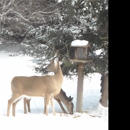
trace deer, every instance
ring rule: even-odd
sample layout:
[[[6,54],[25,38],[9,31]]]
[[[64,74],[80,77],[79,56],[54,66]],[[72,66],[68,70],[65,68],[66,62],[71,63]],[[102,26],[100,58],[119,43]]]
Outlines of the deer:
[[[71,96],[67,97],[66,93],[62,90],[64,89],[61,89],[60,93],[53,98],[58,102],[59,106],[60,104],[60,108],[61,108],[63,113],[67,114],[67,113],[63,106],[61,102],[63,102],[63,103],[66,107],[69,113],[69,114],[73,114],[73,108],[74,106],[72,102],[73,98]],[[32,113],[31,112],[30,105],[31,97],[30,99],[24,98],[24,114],[28,114],[27,113],[26,105],[28,109],[28,112]],[[44,112],[45,114],[46,109],[44,106]]]
[[[11,87],[12,95],[10,99],[8,100],[6,116],[10,116],[10,108],[12,104],[12,116],[15,116],[15,111],[16,105],[22,98],[27,97],[43,97],[45,102],[45,106],[46,110],[45,109],[45,114],[48,115],[48,113],[49,103],[51,102],[52,109],[53,113],[53,115],[56,115],[54,108],[54,100],[53,102],[54,97],[60,93],[61,88],[63,81],[63,74],[61,69],[60,62],[58,58],[54,58],[52,62],[46,67],[47,71],[55,72],[54,73],[54,75],[50,75],[36,76],[17,76],[13,77],[12,81],[11,82]]]

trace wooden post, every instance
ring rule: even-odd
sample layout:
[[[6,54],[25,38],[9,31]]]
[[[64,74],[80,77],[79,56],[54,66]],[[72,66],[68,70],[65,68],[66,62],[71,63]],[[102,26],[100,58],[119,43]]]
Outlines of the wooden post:
[[[79,63],[78,68],[78,77],[77,90],[77,99],[76,108],[76,112],[82,112],[83,98],[83,87],[84,73],[83,74],[84,67],[84,63]]]
[[[107,107],[108,107],[108,102],[107,104],[108,100],[108,76],[109,78],[108,73],[105,74],[104,73],[101,81],[102,85],[101,83],[101,91],[102,89],[101,94],[102,92],[100,102],[102,105],[102,106]]]

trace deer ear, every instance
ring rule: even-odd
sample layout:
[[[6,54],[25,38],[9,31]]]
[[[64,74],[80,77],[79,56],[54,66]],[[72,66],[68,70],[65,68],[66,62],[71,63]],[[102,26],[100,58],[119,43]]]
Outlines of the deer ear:
[[[59,60],[58,58],[57,58],[56,59],[55,57],[54,62],[56,65]]]
[[[69,98],[70,103],[73,99],[70,95]]]
[[[56,62],[60,61],[59,60],[59,58],[57,57],[53,60]]]

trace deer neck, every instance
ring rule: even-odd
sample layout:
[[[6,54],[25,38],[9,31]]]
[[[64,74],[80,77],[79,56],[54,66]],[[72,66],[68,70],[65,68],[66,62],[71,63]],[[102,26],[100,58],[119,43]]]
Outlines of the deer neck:
[[[58,63],[58,67],[56,73],[55,71],[55,76],[58,80],[59,81],[60,81],[62,85],[63,79],[63,75],[60,65]]]
[[[59,101],[62,101],[65,106],[67,106],[69,99],[63,92],[61,89],[61,91],[62,95],[61,93],[59,97],[57,97],[61,100]]]

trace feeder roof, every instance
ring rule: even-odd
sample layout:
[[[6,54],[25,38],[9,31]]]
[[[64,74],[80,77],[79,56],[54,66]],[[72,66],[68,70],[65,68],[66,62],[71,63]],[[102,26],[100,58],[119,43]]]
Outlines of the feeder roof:
[[[88,44],[89,42],[85,40],[75,40],[71,42],[71,47],[88,47]]]

